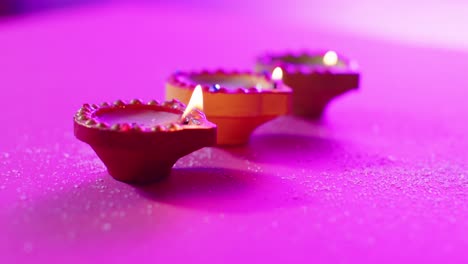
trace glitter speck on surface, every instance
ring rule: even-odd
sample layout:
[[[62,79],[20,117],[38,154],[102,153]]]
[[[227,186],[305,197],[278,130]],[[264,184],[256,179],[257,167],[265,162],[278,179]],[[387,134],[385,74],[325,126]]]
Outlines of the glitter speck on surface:
[[[112,227],[113,226],[109,223],[104,223],[102,226],[102,230],[105,231],[110,231]]]
[[[33,247],[32,243],[28,242],[25,242],[24,245],[24,252],[29,253],[31,253],[33,249]]]

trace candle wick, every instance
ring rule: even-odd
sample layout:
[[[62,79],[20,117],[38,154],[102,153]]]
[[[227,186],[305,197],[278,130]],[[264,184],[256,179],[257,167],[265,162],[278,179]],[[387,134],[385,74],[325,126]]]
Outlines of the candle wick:
[[[184,125],[190,124],[189,123],[189,119],[190,118],[181,116],[180,123]]]

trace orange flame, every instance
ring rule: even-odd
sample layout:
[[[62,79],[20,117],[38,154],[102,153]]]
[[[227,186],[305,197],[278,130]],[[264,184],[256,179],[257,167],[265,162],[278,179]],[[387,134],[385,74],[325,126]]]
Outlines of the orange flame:
[[[194,90],[191,97],[189,102],[182,116],[182,118],[184,118],[194,109],[204,110],[203,109],[203,93],[201,85],[197,85]]]
[[[281,68],[279,67],[277,67],[273,70],[272,75],[272,80],[275,81],[281,81],[283,77],[283,72]]]
[[[327,51],[323,57],[323,64],[326,66],[333,66],[337,64],[338,62],[338,57],[337,52],[329,50],[331,51]]]

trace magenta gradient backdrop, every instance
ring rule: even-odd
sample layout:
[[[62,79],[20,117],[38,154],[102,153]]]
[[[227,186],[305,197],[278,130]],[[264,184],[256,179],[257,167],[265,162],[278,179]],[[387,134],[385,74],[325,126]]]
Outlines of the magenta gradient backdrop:
[[[468,21],[462,12],[468,5],[460,1],[447,1],[444,6],[435,1],[425,1],[424,5],[401,3],[401,10],[383,1],[383,9],[369,1],[329,1],[328,5],[297,0],[283,8],[278,3],[262,12],[263,3],[253,1],[244,11],[239,4],[225,7],[199,8],[184,4],[138,5],[118,4],[51,11],[0,21],[0,124],[0,263],[46,262],[75,263],[92,262],[172,263],[189,262],[243,263],[248,262],[273,263],[468,263],[468,58],[467,35],[460,23]],[[229,68],[252,69],[255,57],[263,51],[334,49],[359,61],[362,69],[362,88],[332,102],[322,122],[312,122],[292,117],[282,117],[258,128],[248,146],[228,149],[206,148],[180,159],[168,181],[142,188],[114,181],[91,149],[73,137],[72,116],[83,102],[96,103],[118,99],[164,99],[164,79],[176,69]]]

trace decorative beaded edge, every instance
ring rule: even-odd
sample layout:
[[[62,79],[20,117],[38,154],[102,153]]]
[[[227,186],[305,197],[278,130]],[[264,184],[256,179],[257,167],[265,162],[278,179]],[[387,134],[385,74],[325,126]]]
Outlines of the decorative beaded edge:
[[[262,79],[268,83],[271,83],[273,87],[275,83],[271,78],[269,74],[263,73],[257,73],[250,71],[245,71],[233,70],[229,71],[218,69],[219,70],[208,71],[210,70],[190,71],[180,71],[176,72],[169,77],[168,82],[169,84],[183,88],[194,89],[198,84],[195,82],[190,82],[183,79],[190,79],[194,76],[207,75],[230,76],[230,77],[237,76],[249,76],[257,78]],[[244,94],[267,93],[287,93],[292,90],[281,82],[278,82],[279,85],[275,88],[263,89],[255,87],[240,87],[236,89],[228,89],[219,85],[214,91],[213,86],[201,85],[203,92],[213,93],[228,94]]]
[[[327,51],[311,52],[306,51],[298,52],[293,52],[289,51],[284,53],[267,53],[257,58],[257,63],[264,66],[276,67],[280,67],[284,71],[290,74],[295,74],[297,73],[306,75],[309,74],[358,74],[359,66],[355,60],[351,60],[342,55],[338,53],[337,54],[340,61],[344,62],[345,67],[327,66],[329,67],[313,67],[309,65],[299,64],[295,64],[281,60],[286,57],[298,58],[301,57],[308,57],[312,58],[320,56],[324,56]]]
[[[133,99],[127,103],[119,99],[112,103],[104,102],[99,105],[95,104],[84,104],[76,113],[73,120],[78,124],[90,128],[107,131],[124,132],[164,132],[184,130],[184,126],[198,126],[207,122],[205,114],[201,111],[197,109],[194,109],[188,113],[185,117],[177,121],[166,124],[160,124],[149,127],[141,126],[137,124],[123,123],[119,123],[111,125],[105,122],[101,122],[97,119],[99,111],[126,108],[130,106],[145,105],[140,99]],[[146,103],[147,106],[154,106],[160,108],[180,111],[181,116],[186,107],[183,103],[175,99],[161,103],[155,100],[151,100]]]

